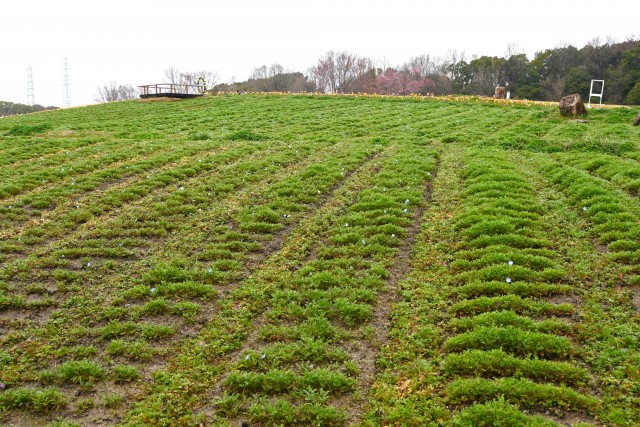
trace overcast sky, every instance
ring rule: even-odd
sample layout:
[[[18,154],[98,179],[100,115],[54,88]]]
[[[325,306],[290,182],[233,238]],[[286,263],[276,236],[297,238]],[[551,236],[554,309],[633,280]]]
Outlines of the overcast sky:
[[[305,72],[325,52],[346,50],[394,66],[421,54],[443,56],[451,48],[468,54],[504,56],[508,44],[514,44],[532,60],[535,52],[569,43],[580,48],[596,37],[606,40],[610,36],[619,41],[640,33],[637,2],[629,0],[590,1],[535,0],[523,2],[511,0],[421,0],[231,0],[227,1],[199,0],[176,1],[154,0],[31,0],[27,1],[4,1],[0,8],[0,100],[27,103],[27,67],[32,65],[35,102],[42,105],[63,105],[64,58],[68,57],[71,105],[93,104],[99,86],[113,81],[134,86],[164,82],[164,69],[174,66],[183,71],[212,70],[219,72],[220,82],[244,81],[255,67],[279,63],[292,70]]]

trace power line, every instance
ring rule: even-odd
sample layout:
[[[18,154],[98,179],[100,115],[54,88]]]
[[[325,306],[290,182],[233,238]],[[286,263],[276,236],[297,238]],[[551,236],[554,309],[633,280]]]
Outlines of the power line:
[[[68,68],[68,60],[66,56],[64,59],[64,82],[63,87],[64,85],[63,96],[63,107],[70,107],[70,82]]]
[[[34,91],[33,78],[32,68],[29,64],[27,71],[27,105],[33,106],[35,103]]]

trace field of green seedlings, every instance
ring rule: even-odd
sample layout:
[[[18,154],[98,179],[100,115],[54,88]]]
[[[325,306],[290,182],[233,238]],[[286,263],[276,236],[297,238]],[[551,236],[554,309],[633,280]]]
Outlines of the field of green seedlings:
[[[630,125],[637,111],[621,108],[591,109],[586,123],[560,117],[556,107],[493,102],[481,99],[455,100],[342,96],[233,95],[169,102],[122,102],[0,119],[0,425],[14,426],[424,426],[640,426],[640,130]]]

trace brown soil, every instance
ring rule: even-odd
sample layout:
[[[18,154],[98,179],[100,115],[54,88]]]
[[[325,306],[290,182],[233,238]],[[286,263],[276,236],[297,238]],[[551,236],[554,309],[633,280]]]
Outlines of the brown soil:
[[[633,292],[632,303],[633,305],[636,311],[636,312],[640,312],[640,288],[636,287],[632,288],[631,289],[632,294]]]
[[[181,101],[181,98],[167,97],[155,97],[151,98],[142,98],[137,101],[139,102],[170,102]]]
[[[378,295],[378,302],[373,312],[373,317],[367,326],[372,327],[374,331],[371,339],[361,337],[355,341],[353,347],[348,350],[353,360],[357,361],[360,369],[359,382],[356,393],[350,396],[345,396],[339,399],[348,412],[348,424],[356,424],[362,415],[363,410],[366,406],[369,392],[378,373],[376,366],[376,359],[380,348],[386,343],[391,326],[391,315],[394,305],[400,300],[399,283],[411,272],[412,249],[420,232],[425,206],[417,210],[412,224],[407,230],[406,238],[397,251],[395,266],[391,269],[386,291]],[[432,195],[432,183],[435,178],[435,173],[426,186],[422,201],[429,205]]]
[[[266,242],[262,251],[256,254],[247,262],[243,277],[249,277],[251,272],[260,267],[265,261],[282,248],[284,242],[294,228],[299,227],[299,221],[287,226],[274,235],[270,241]],[[315,209],[327,205],[333,194],[353,175],[367,167],[379,154],[373,154],[363,160],[360,165],[347,173],[327,192],[322,197],[317,203],[309,206],[307,213],[311,214]],[[249,333],[243,345],[238,349],[227,356],[226,360],[230,362],[238,359],[241,354],[249,350],[257,350],[266,343],[259,337],[259,327],[255,326]],[[212,401],[224,391],[224,382],[229,372],[224,372],[209,394],[207,400]],[[318,248],[323,242],[319,240],[314,243],[310,253],[306,257],[307,261],[316,258]],[[207,405],[198,410],[208,418],[213,417],[214,411],[211,405]],[[266,313],[259,313],[253,320],[254,325],[261,325],[266,323]],[[242,279],[224,287],[224,294],[228,294],[241,284]],[[378,172],[379,165],[374,165],[368,173],[372,175]],[[228,420],[231,425],[241,423],[239,419]],[[373,358],[378,350],[373,349]],[[354,360],[360,360],[357,356]],[[376,361],[372,359],[372,364]]]

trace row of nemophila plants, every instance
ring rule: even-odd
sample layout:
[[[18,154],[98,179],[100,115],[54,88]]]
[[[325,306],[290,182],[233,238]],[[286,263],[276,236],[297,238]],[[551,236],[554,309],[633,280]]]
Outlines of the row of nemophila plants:
[[[557,157],[567,164],[576,168],[587,171],[596,176],[604,179],[610,182],[617,187],[634,196],[637,196],[640,190],[640,163],[636,160],[611,155],[594,153],[581,153],[571,152]]]
[[[268,190],[263,205],[255,204],[240,210],[238,216],[233,215],[235,228],[241,227],[248,218],[263,217],[288,224],[285,234],[293,234],[283,247],[283,252],[273,248],[273,242],[269,243],[270,250],[275,256],[274,260],[268,259],[266,263],[252,264],[257,269],[255,277],[249,276],[238,285],[239,289],[231,295],[227,293],[220,303],[221,316],[209,325],[197,341],[206,345],[209,350],[218,357],[227,358],[229,351],[238,349],[256,324],[255,318],[269,305],[274,282],[288,281],[289,273],[284,272],[298,269],[308,249],[303,249],[317,240],[315,236],[323,234],[332,218],[343,206],[350,203],[360,190],[370,185],[372,171],[378,170],[394,149],[388,148],[379,156],[371,156],[383,149],[382,140],[378,140],[373,144],[359,144],[346,151],[347,155],[341,158],[337,171],[331,159],[336,160],[336,155],[329,155],[327,161],[315,164],[291,179],[286,179],[280,184],[275,184]],[[193,401],[193,394],[173,393],[167,401],[166,394],[173,383],[182,384],[187,380],[193,384],[193,388],[202,388],[203,381],[211,387],[217,382],[218,372],[205,379],[191,375],[192,368],[198,369],[208,361],[191,348],[184,348],[182,352],[191,356],[188,363],[179,362],[180,368],[166,373],[147,399],[149,405],[139,405],[136,419],[149,418],[159,420],[168,418],[166,414],[169,410],[172,418],[189,417],[189,412],[184,413],[184,400]],[[326,192],[320,191],[314,175],[332,177],[321,186],[334,182],[333,188]],[[206,248],[206,253],[218,257],[222,242],[217,242]],[[288,206],[302,203],[312,203],[301,212]],[[247,233],[248,242],[260,241],[260,234]],[[228,365],[216,363],[214,372]],[[278,232],[278,240],[283,239],[283,233]],[[311,274],[319,280],[322,275]],[[266,237],[271,233],[263,232],[262,236]],[[310,210],[314,211],[310,217]]]
[[[9,252],[26,253],[27,244],[32,245],[39,241],[50,242],[52,237],[57,236],[62,240],[49,254],[7,265],[2,274],[2,279],[6,280],[24,277],[26,282],[21,288],[28,293],[37,293],[39,289],[31,289],[39,270],[44,276],[37,279],[54,279],[63,290],[82,282],[89,272],[95,270],[101,260],[107,275],[118,269],[118,261],[136,257],[136,249],[145,249],[147,239],[165,239],[170,233],[174,233],[185,218],[207,209],[228,194],[267,178],[280,169],[305,157],[312,150],[274,147],[266,148],[259,159],[255,157],[260,150],[259,145],[238,145],[218,155],[212,154],[212,162],[217,172],[207,179],[203,175],[208,169],[193,171],[186,184],[184,173],[179,170],[166,170],[166,179],[150,179],[130,186],[127,191],[117,190],[99,195],[91,206],[91,212],[84,210],[87,217],[83,221],[132,199],[144,196],[142,201],[104,222],[87,236],[77,239],[66,233],[77,226],[75,220],[82,209],[73,209],[65,215],[61,214],[56,220],[25,229],[17,241],[3,241],[1,246]],[[19,308],[31,308],[52,303],[50,299],[27,302],[26,295],[19,293],[4,298],[3,305]],[[179,179],[184,183],[177,189],[167,184]],[[150,191],[159,185],[166,186],[165,191]],[[221,182],[219,174],[231,175],[226,181]],[[49,294],[43,287],[44,295]]]
[[[261,150],[275,151],[276,147],[282,151],[282,143],[222,143],[218,142],[194,146],[190,145],[137,161],[132,161],[125,165],[118,165],[114,168],[90,166],[90,172],[79,177],[64,179],[49,187],[22,195],[15,202],[5,203],[0,212],[9,220],[6,225],[19,224],[46,209],[58,206],[58,210],[66,209],[58,214],[65,229],[72,228],[105,212],[135,201],[155,191],[168,187],[177,182],[190,180],[197,176],[216,173],[220,167],[233,163],[236,159],[251,155]],[[21,238],[27,243],[33,240],[35,244],[43,233],[54,233],[43,226],[32,230]],[[209,191],[202,193],[199,198],[216,191],[215,184]],[[126,154],[121,154],[126,158],[131,158]],[[129,180],[118,184],[123,179]]]
[[[622,162],[618,165],[612,163],[609,158],[598,156],[591,161],[570,158],[569,163],[573,163],[580,169],[553,162],[544,162],[545,172],[549,174],[550,180],[560,188],[568,197],[571,203],[587,217],[593,225],[593,230],[600,242],[607,245],[611,259],[625,266],[621,270],[625,278],[625,283],[632,286],[640,285],[640,226],[637,219],[640,212],[636,199],[615,187],[619,187],[632,192],[633,183],[627,178],[640,174],[640,170]],[[586,171],[591,171],[604,178],[611,179],[611,185],[607,185],[599,178],[591,175]]]
[[[161,343],[176,334],[176,326],[139,321],[145,318],[153,320],[160,316],[181,316],[186,322],[194,322],[201,310],[201,305],[217,298],[215,286],[238,278],[249,254],[262,251],[262,243],[296,219],[330,192],[332,188],[366,159],[382,147],[370,144],[360,147],[344,146],[330,152],[338,157],[330,156],[269,187],[266,193],[252,200],[252,205],[233,212],[226,225],[221,224],[211,228],[209,232],[214,241],[196,250],[199,266],[179,260],[167,263],[161,262],[146,274],[142,284],[117,292],[106,307],[91,305],[88,310],[97,310],[91,317],[98,317],[100,326],[70,328],[63,332],[72,340],[93,339],[98,345],[67,347],[67,352],[57,351],[56,359],[71,359],[54,369],[45,369],[37,375],[42,384],[57,384],[76,383],[88,388],[95,382],[112,379],[116,382],[128,382],[140,378],[140,372],[133,366],[118,364],[108,369],[102,364],[90,360],[119,361],[142,363],[165,353]],[[46,390],[61,398],[48,406],[37,403],[40,391],[15,388],[13,392],[5,395],[8,408],[30,408],[38,410],[52,410],[65,403],[64,396],[52,389]],[[65,317],[67,310],[60,310],[51,315],[54,321]],[[35,397],[28,399],[24,398],[24,393],[30,393]],[[83,272],[92,272],[90,264]],[[131,307],[131,302],[142,302]],[[76,300],[72,297],[65,305]],[[75,255],[67,252],[69,259]],[[268,156],[264,161],[271,164]],[[105,355],[100,350],[104,346]]]
[[[436,151],[424,147],[407,145],[399,148],[383,163],[369,185],[340,215],[331,219],[332,224],[314,250],[314,255],[295,271],[290,279],[284,280],[270,298],[264,324],[259,327],[259,341],[253,346],[244,350],[224,380],[224,393],[216,403],[216,416],[221,419],[230,419],[240,416],[248,417],[252,422],[272,424],[343,425],[347,420],[347,412],[338,402],[341,396],[349,395],[356,399],[361,398],[358,389],[363,362],[353,350],[364,342],[375,339],[375,330],[370,324],[380,293],[384,292],[398,249],[407,238],[408,230],[423,201],[425,186],[436,166]]]
[[[449,308],[450,319],[448,328],[452,335],[444,342],[443,350],[447,353],[442,366],[443,374],[451,379],[446,388],[447,402],[461,408],[458,420],[466,425],[474,425],[499,414],[512,424],[554,425],[547,420],[520,412],[517,408],[543,408],[595,412],[599,405],[598,399],[588,393],[591,382],[589,371],[579,363],[580,350],[569,338],[573,326],[565,320],[576,311],[571,303],[553,303],[545,300],[551,297],[572,294],[573,287],[561,283],[566,276],[559,264],[559,257],[551,240],[545,237],[542,219],[544,212],[537,200],[535,190],[506,158],[505,153],[474,151],[467,155],[465,168],[461,175],[464,181],[462,209],[455,217],[455,225],[460,237],[454,256],[450,293],[456,302]]]
[[[580,413],[584,421],[598,417],[603,403],[593,394],[594,380],[590,367],[585,364],[586,352],[575,341],[575,320],[580,308],[573,305],[575,289],[563,268],[563,247],[557,245],[554,224],[549,224],[546,200],[514,161],[520,155],[497,150],[456,147],[444,158],[433,206],[426,212],[423,242],[416,245],[414,271],[402,284],[404,299],[394,309],[390,348],[382,350],[378,360],[381,370],[373,396],[373,407],[365,418],[365,425],[404,424],[473,426],[480,425],[510,425],[557,426],[549,417]]]

